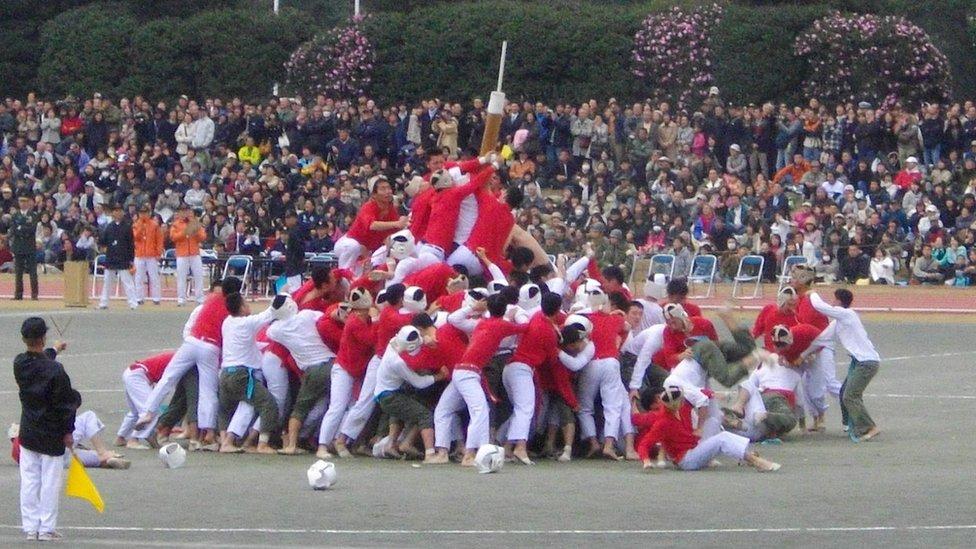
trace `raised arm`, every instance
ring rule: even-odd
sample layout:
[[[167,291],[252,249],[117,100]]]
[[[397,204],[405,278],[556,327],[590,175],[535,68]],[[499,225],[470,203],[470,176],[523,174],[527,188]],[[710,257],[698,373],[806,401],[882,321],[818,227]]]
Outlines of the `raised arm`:
[[[822,314],[830,318],[839,319],[849,318],[853,314],[857,314],[850,310],[836,306],[829,305],[815,292],[810,292],[810,301],[813,308]]]
[[[595,347],[592,342],[588,342],[586,346],[578,355],[574,356],[569,354],[564,351],[559,351],[559,358],[561,363],[568,369],[574,372],[578,372],[592,360],[595,354]]]

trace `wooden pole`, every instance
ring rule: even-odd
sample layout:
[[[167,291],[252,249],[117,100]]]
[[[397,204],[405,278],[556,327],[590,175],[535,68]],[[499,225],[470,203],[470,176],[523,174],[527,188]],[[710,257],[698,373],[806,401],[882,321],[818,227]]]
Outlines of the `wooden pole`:
[[[479,154],[483,156],[496,150],[498,145],[501,125],[506,101],[505,95],[502,91],[502,87],[507,49],[507,41],[503,41],[499,69],[497,85],[497,89],[491,92],[490,97],[486,111],[486,117],[485,128]]]

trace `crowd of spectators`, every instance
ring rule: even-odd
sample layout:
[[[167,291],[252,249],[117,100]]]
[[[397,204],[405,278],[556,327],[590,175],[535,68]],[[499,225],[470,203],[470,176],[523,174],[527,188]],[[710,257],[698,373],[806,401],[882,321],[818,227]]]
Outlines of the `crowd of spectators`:
[[[754,253],[766,257],[765,278],[773,281],[786,256],[803,255],[826,281],[968,285],[976,283],[976,197],[976,106],[973,102],[878,109],[869,103],[824,105],[814,98],[802,105],[729,105],[713,87],[703,103],[688,111],[661,104],[590,100],[582,105],[511,102],[506,108],[500,139],[513,152],[501,176],[523,192],[522,208],[516,212],[518,223],[530,231],[550,254],[572,253],[592,244],[602,266],[619,265],[629,274],[637,257],[658,252],[675,253],[678,272],[686,272],[695,252],[720,256],[719,278],[731,279],[742,256]],[[450,157],[474,156],[483,136],[486,114],[480,98],[464,104],[437,100],[381,105],[364,96],[355,100],[276,98],[263,102],[180,97],[173,103],[138,97],[113,99],[96,94],[89,98],[46,101],[33,96],[0,102],[0,235],[14,233],[19,197],[29,198],[37,262],[57,266],[70,259],[91,259],[98,251],[98,235],[111,220],[109,205],[120,204],[132,219],[145,204],[165,227],[183,203],[190,206],[207,232],[205,247],[221,252],[265,254],[282,249],[281,232],[287,212],[297,213],[297,234],[309,252],[329,252],[367,196],[366,181],[382,172],[401,190],[426,170],[429,151],[442,149]],[[0,238],[0,265],[10,270],[12,241]]]

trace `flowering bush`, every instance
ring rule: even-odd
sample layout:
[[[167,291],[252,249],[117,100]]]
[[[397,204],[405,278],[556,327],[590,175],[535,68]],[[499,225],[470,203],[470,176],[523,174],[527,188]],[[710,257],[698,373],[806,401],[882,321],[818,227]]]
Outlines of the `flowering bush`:
[[[360,26],[363,17],[352,19],[349,24],[336,27],[325,33],[317,35],[297,48],[284,64],[287,74],[286,86],[294,91],[310,95],[325,93],[337,97],[349,98],[363,94],[370,87],[376,52]]]
[[[705,97],[714,80],[713,69],[712,31],[723,16],[724,10],[718,3],[688,9],[676,6],[665,12],[651,14],[645,19],[635,35],[632,56],[632,73],[644,82],[658,100],[676,99],[683,104]]]
[[[949,67],[947,59],[922,29],[901,16],[849,15],[835,13],[814,22],[811,27],[795,39],[794,52],[809,63],[811,70],[803,85],[806,95],[832,101],[853,101],[868,100],[885,107],[900,101],[941,100],[949,95]]]

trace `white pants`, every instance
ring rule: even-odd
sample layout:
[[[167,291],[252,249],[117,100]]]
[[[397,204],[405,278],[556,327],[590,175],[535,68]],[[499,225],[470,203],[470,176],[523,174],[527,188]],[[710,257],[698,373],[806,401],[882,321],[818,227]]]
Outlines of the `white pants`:
[[[22,528],[25,533],[46,533],[55,531],[59,506],[59,500],[64,478],[64,456],[49,456],[28,449],[22,446],[20,450],[20,459],[19,466],[21,479],[20,494],[20,503],[22,518]]]
[[[359,260],[363,250],[363,246],[357,241],[349,237],[344,235],[335,243],[333,252],[337,257],[338,267],[342,269],[348,269],[353,272],[356,277],[362,276],[362,266]]]
[[[532,368],[523,363],[514,362],[505,366],[502,378],[506,391],[513,407],[513,413],[509,421],[507,441],[511,442],[526,441],[529,437],[532,420],[535,410],[535,389]]]
[[[622,430],[622,410],[628,399],[627,392],[621,380],[619,362],[613,358],[594,360],[584,367],[579,382],[579,393],[580,409],[578,413],[581,438],[591,438],[597,435],[594,413],[595,400],[598,393],[602,401],[604,420],[604,436],[616,437]]]
[[[443,262],[445,259],[445,254],[444,250],[437,246],[435,246],[425,243],[419,243],[417,247],[417,256],[429,264]]]
[[[728,432],[722,432],[706,439],[702,439],[696,447],[687,452],[677,466],[683,470],[698,470],[705,467],[716,457],[721,454],[737,460],[744,460],[750,439]]]
[[[340,427],[340,433],[351,441],[358,438],[374,410],[376,405],[374,394],[377,373],[381,360],[379,356],[373,356],[368,364],[357,401],[350,407]]]
[[[744,417],[742,421],[742,430],[735,433],[747,438],[751,441],[759,441],[766,437],[766,430],[762,422],[757,420],[757,415],[766,412],[761,393],[758,386],[754,383],[749,382],[747,377],[747,382],[743,382],[739,389],[748,391],[749,397],[744,409]]]
[[[355,379],[338,364],[333,364],[331,372],[331,381],[329,406],[324,416],[320,427],[318,441],[320,445],[332,443],[336,436],[343,418],[348,408],[352,395]]]
[[[293,292],[297,290],[301,287],[303,282],[301,275],[294,275],[286,278],[286,286],[281,290],[285,293],[289,293]]]
[[[465,245],[460,245],[447,259],[448,265],[455,265],[459,264],[464,266],[468,271],[469,275],[474,276],[483,274],[484,270],[481,262],[475,254]]]
[[[159,270],[159,262],[158,258],[152,257],[135,258],[135,267],[136,269],[135,282],[137,293],[137,297],[140,301],[144,300],[147,294],[146,285],[148,278],[149,293],[153,302],[158,304],[161,300],[161,288]]]
[[[238,405],[229,421],[227,430],[239,438],[245,438],[250,428],[260,432],[261,428],[261,417],[255,419],[256,413],[252,405],[242,400],[238,402]],[[261,370],[254,372],[255,383],[265,384],[265,379]]]
[[[192,274],[194,287],[193,289],[195,300],[199,303],[203,303],[204,287],[204,269],[202,259],[200,255],[195,256],[177,257],[176,262],[177,290],[177,301],[179,305],[186,301],[187,295],[186,281],[188,276]]]
[[[198,424],[199,429],[215,429],[218,404],[217,398],[219,375],[220,347],[189,336],[174,355],[159,381],[154,388],[141,413],[149,412],[156,413],[164,398],[175,389],[176,385],[185,373],[195,366],[198,370],[199,383]]]
[[[455,370],[452,375],[452,380],[442,394],[434,412],[435,434],[435,446],[439,448],[450,448],[452,427],[451,423],[456,413],[466,406],[469,414],[469,422],[466,440],[466,450],[476,450],[489,441],[489,414],[486,396],[482,387],[479,373],[468,370]]]
[[[117,433],[117,437],[144,439],[148,437],[151,432],[150,425],[139,431],[134,431],[134,426],[153,389],[152,384],[147,377],[144,369],[131,369],[127,368],[122,375],[126,401],[128,410]]]
[[[104,425],[97,416],[94,411],[89,410],[76,415],[73,434],[74,444],[74,453],[85,467],[96,467],[100,466],[101,460],[97,452],[93,450],[79,447],[80,446],[91,446],[90,442],[92,438],[100,433],[104,430]],[[65,455],[65,467],[70,462],[70,456]]]
[[[116,284],[116,276],[120,280],[127,299],[128,305],[133,308],[138,306],[137,295],[132,276],[127,269],[110,269],[106,268],[104,271],[104,276],[101,297],[99,307],[108,307],[111,288]]]

